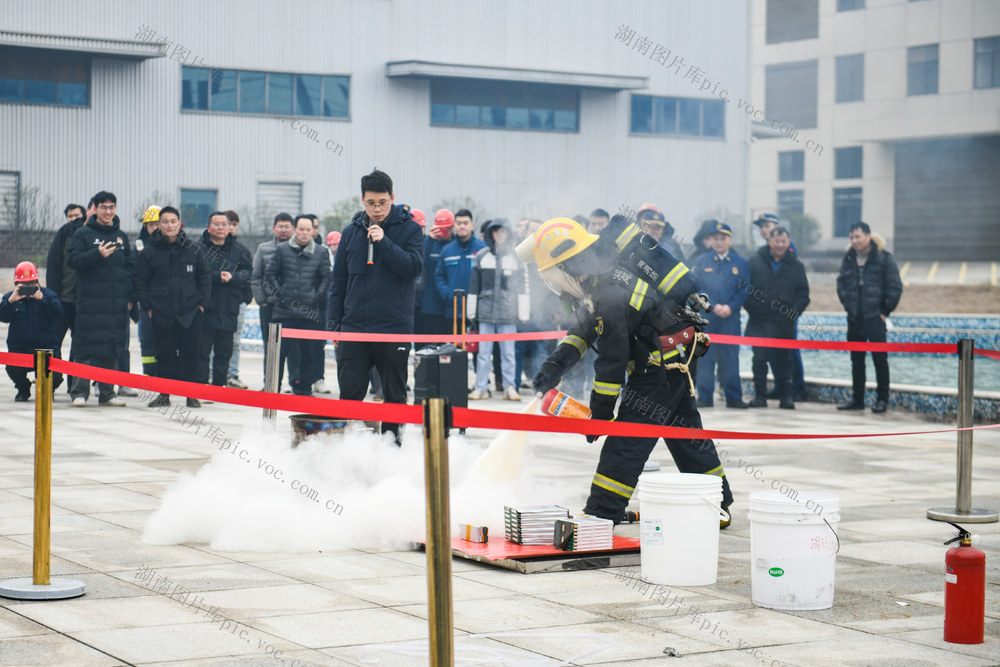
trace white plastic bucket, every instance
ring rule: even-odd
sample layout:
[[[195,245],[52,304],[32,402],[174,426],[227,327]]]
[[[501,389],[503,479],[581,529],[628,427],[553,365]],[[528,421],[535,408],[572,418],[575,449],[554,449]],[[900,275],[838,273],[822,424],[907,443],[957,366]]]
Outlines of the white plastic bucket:
[[[839,542],[836,532],[840,517],[838,496],[822,492],[801,492],[793,499],[777,491],[751,493],[749,497],[749,515],[751,534],[751,586],[753,603],[762,607],[787,610],[817,610],[831,608],[834,600],[835,565]]]
[[[640,520],[641,576],[646,581],[663,585],[688,586],[711,585],[716,582],[717,574],[722,479],[714,475],[664,472],[651,472],[640,475],[637,489],[640,502]]]

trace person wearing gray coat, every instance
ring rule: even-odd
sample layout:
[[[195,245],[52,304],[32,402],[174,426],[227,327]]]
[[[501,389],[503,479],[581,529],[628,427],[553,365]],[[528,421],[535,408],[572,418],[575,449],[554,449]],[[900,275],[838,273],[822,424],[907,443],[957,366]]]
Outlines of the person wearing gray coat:
[[[502,217],[486,222],[484,235],[488,246],[480,250],[476,255],[471,272],[467,303],[468,317],[478,322],[481,334],[511,334],[516,332],[518,321],[527,321],[531,312],[527,293],[525,269],[514,251],[513,232],[510,223]],[[501,371],[504,400],[521,401],[515,381],[515,344],[513,340],[499,341],[501,356]],[[478,356],[475,387],[469,396],[470,400],[479,400],[489,396],[488,387],[492,356],[492,345],[481,346]]]
[[[266,375],[267,361],[268,326],[271,321],[275,298],[273,294],[269,294],[265,289],[264,280],[264,271],[270,258],[273,254],[277,244],[285,242],[292,236],[294,230],[293,219],[289,214],[281,212],[275,216],[272,228],[274,239],[259,244],[253,257],[250,284],[253,297],[259,308],[259,318],[262,336],[264,343],[264,369]]]
[[[323,329],[321,304],[327,293],[331,277],[329,254],[325,247],[313,242],[312,219],[301,214],[296,220],[294,236],[286,242],[277,245],[264,270],[264,286],[269,298],[274,301],[273,321],[290,328],[305,329]],[[281,348],[281,365],[288,361],[289,384],[295,395],[312,395],[312,386],[319,378],[312,361],[316,356],[316,347],[322,345],[322,341],[283,338]],[[279,370],[279,387],[281,382],[281,374]]]

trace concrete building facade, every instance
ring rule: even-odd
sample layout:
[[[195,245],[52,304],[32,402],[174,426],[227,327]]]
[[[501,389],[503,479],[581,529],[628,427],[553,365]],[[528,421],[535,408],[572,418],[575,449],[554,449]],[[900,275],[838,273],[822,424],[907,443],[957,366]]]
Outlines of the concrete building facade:
[[[764,107],[763,117],[753,119],[749,197],[751,211],[776,211],[782,217],[798,211],[818,219],[822,234],[821,248],[844,248],[849,224],[862,219],[891,240],[898,257],[905,260],[938,259],[1000,260],[1000,92],[1000,3],[993,0],[752,0],[752,86]]]
[[[148,203],[180,204],[188,223],[200,227],[208,210],[229,207],[254,218],[261,231],[276,211],[325,213],[336,202],[358,195],[359,177],[377,166],[395,178],[397,201],[425,209],[444,199],[471,197],[479,206],[477,217],[575,215],[601,206],[612,213],[650,201],[659,205],[681,235],[690,239],[705,213],[718,209],[744,215],[748,124],[734,105],[725,105],[713,90],[746,88],[747,10],[727,2],[617,4],[597,1],[472,3],[455,0],[303,0],[289,3],[181,0],[172,3],[99,0],[82,5],[62,0],[42,0],[32,3],[5,3],[0,31],[0,119],[6,139],[0,144],[0,188],[6,197],[35,188],[61,208],[105,188],[116,193],[126,231],[137,230],[136,213]],[[0,226],[9,225],[17,212],[6,205]]]

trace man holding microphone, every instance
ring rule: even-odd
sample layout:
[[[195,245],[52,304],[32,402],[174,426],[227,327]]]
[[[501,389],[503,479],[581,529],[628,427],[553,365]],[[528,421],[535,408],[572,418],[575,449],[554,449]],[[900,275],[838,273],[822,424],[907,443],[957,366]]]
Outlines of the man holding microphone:
[[[335,258],[327,311],[327,328],[334,331],[392,334],[412,334],[416,278],[420,275],[423,263],[422,230],[404,207],[395,205],[391,177],[377,169],[361,179],[362,202],[365,210],[356,214],[343,232]],[[341,400],[363,400],[367,392],[370,370],[374,367],[380,373],[386,403],[405,403],[409,343],[341,341],[338,346],[338,379]],[[396,444],[400,443],[399,424],[382,423],[382,432],[392,432]]]

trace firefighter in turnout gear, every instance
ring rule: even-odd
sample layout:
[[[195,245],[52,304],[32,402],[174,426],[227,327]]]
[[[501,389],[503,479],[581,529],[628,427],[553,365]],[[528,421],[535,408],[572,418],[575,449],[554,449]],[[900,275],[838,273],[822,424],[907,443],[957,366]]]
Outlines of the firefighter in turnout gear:
[[[695,310],[705,305],[697,291],[697,282],[686,266],[641,233],[640,228],[626,219],[614,220],[597,237],[572,220],[561,218],[550,220],[517,248],[522,261],[537,263],[540,276],[555,293],[577,300],[576,322],[533,380],[534,391],[543,394],[558,384],[567,370],[581,359],[588,347],[596,348],[595,379],[589,405],[595,419],[612,420],[620,397],[617,420],[696,429],[703,427],[694,396],[695,359],[706,351],[709,339],[701,332],[706,322]],[[584,513],[620,522],[648,457],[657,442],[657,438],[610,436],[605,440]],[[664,440],[679,471],[721,476],[724,509],[732,503],[732,495],[713,442],[676,438]]]

